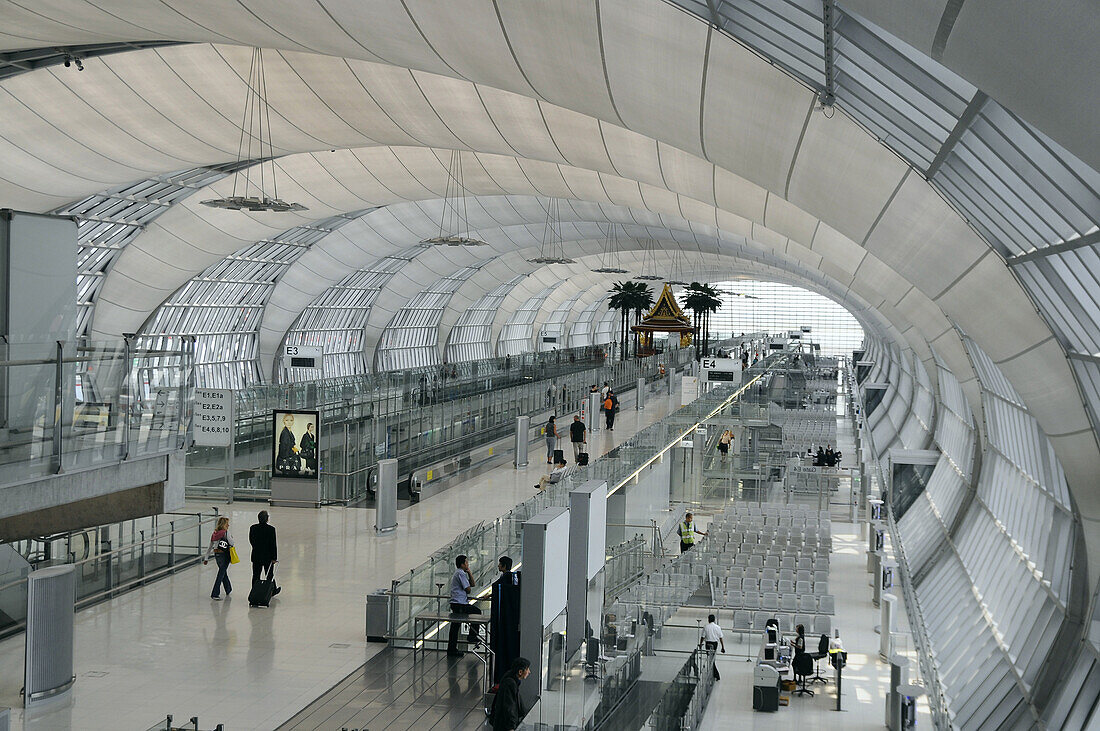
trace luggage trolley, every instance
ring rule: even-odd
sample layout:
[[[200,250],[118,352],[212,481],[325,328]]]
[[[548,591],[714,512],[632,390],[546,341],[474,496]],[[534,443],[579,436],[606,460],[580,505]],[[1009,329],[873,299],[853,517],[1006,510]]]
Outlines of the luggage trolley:
[[[177,726],[173,725],[173,716],[168,714],[165,721],[157,724],[147,730],[150,731],[203,731],[199,726],[198,716],[191,717],[187,726]],[[220,723],[209,731],[224,731],[224,726]]]

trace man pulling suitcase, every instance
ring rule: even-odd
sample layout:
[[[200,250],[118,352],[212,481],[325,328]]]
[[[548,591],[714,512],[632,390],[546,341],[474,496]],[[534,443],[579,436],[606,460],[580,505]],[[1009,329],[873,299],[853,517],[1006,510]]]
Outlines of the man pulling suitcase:
[[[275,584],[274,576],[277,560],[277,544],[275,527],[269,524],[269,513],[265,510],[258,514],[258,523],[250,526],[249,539],[252,550],[251,560],[253,567],[252,588],[249,595],[249,606],[268,606],[271,598],[282,590]]]

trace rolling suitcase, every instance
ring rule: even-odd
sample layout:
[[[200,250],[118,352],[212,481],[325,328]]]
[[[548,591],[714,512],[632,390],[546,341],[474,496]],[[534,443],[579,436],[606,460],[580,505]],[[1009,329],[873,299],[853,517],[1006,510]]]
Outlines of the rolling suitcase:
[[[577,457],[577,466],[585,466],[589,464],[589,454],[586,452],[580,452]]]
[[[555,464],[565,464],[564,450],[558,449],[553,450],[553,460]]]
[[[249,594],[248,599],[250,607],[268,607],[273,596],[276,590],[274,571],[274,566],[270,574],[267,579],[262,579],[253,586]]]

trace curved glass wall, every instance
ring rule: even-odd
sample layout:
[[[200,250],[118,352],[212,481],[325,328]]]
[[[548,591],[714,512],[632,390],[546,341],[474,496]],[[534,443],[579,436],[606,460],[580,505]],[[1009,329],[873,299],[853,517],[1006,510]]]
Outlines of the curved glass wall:
[[[562,282],[558,282],[545,288],[537,294],[530,297],[511,315],[499,334],[497,355],[501,357],[512,355],[517,355],[531,351],[531,341],[535,319],[545,300]]]
[[[450,333],[444,354],[444,360],[451,363],[474,360],[485,360],[493,357],[491,345],[492,323],[503,301],[515,286],[526,278],[526,275],[519,275],[495,288],[483,296],[465,311],[458,319]]]
[[[850,355],[853,350],[859,348],[864,338],[864,331],[853,315],[841,305],[820,294],[794,286],[775,282],[747,280],[718,282],[710,285],[723,292],[721,309],[711,315],[710,333],[712,343],[741,333],[754,332],[780,333],[806,326],[811,327],[810,339],[821,346],[822,354],[835,356]]]

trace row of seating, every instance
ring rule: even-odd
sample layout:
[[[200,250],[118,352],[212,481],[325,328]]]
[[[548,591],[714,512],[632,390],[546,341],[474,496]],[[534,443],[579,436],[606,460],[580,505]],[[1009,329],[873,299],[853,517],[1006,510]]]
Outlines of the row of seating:
[[[812,571],[805,569],[798,570],[765,568],[761,569],[737,566],[727,567],[717,567],[711,570],[715,575],[734,579],[751,579],[779,581],[806,581],[814,583],[828,580],[827,560],[823,568]]]
[[[741,545],[771,545],[777,543],[796,546],[811,545],[831,545],[831,531],[819,528],[811,528],[799,529],[795,528],[771,530],[770,529],[744,531],[740,530],[714,530],[712,544],[724,545],[728,544]]]
[[[724,579],[718,578],[716,585],[723,586],[727,591],[732,590],[804,594],[812,593],[819,594],[828,594],[828,572],[817,572],[820,576],[816,576],[814,580],[800,578],[799,580],[783,579],[778,580],[728,577]]]
[[[831,617],[827,615],[821,615],[778,613],[773,613],[765,611],[756,611],[738,610],[733,613],[730,629],[741,634],[753,631],[764,631],[768,620],[774,618],[778,621],[780,633],[791,633],[799,623],[804,626],[807,635],[831,634]]]
[[[831,615],[835,613],[835,599],[833,595],[800,594],[786,594],[736,591],[731,589],[721,596],[721,604],[726,607],[754,610],[779,611],[817,613]],[[720,597],[715,597],[716,603]]]

